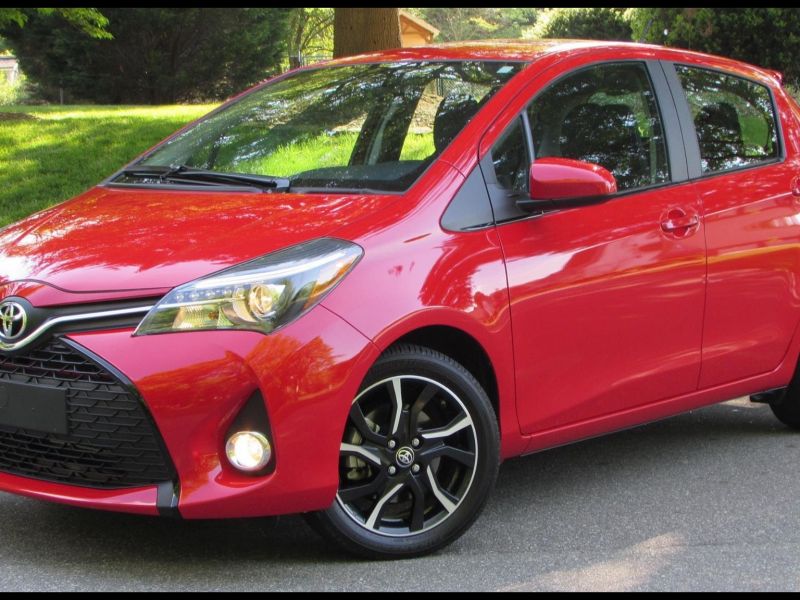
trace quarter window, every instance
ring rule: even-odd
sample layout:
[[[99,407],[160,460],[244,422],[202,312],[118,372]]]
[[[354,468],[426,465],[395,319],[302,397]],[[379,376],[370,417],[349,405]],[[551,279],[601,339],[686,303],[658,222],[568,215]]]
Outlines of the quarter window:
[[[689,104],[698,139],[703,173],[711,173],[744,167],[778,158],[779,152],[775,119],[771,97],[767,88],[752,81],[715,71],[681,65],[676,65],[676,70]]]
[[[598,164],[609,170],[615,177],[619,190],[629,190],[666,182],[670,177],[662,122],[646,67],[643,63],[628,62],[601,65],[583,69],[557,82],[538,96],[529,106],[528,113],[536,158],[549,157],[562,157]]]
[[[492,149],[492,157],[497,183],[502,188],[512,193],[522,193],[527,192],[530,165],[522,122],[519,117],[511,127],[507,129]]]

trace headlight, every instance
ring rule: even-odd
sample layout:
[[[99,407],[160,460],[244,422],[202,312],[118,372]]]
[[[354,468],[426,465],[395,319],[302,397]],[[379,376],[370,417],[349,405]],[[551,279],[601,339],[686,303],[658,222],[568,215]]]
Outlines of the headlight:
[[[153,307],[140,324],[134,335],[216,329],[242,329],[268,333],[294,320],[321,300],[352,268],[363,254],[362,248],[353,243],[330,238],[322,238],[267,255],[175,288]]]

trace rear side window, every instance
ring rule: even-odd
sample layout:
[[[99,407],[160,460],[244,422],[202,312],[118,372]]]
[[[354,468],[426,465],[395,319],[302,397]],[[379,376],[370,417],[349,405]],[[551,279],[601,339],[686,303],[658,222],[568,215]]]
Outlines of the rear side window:
[[[645,65],[638,62],[624,62],[599,65],[580,70],[558,81],[539,95],[529,106],[528,112],[536,158],[549,157],[569,158],[601,165],[614,175],[620,191],[646,187],[667,181],[670,177],[662,123],[652,86]]]
[[[779,158],[779,149],[774,110],[770,93],[766,87],[749,80],[715,71],[682,65],[676,65],[676,70],[689,104],[698,139],[703,174],[713,173],[745,167]]]

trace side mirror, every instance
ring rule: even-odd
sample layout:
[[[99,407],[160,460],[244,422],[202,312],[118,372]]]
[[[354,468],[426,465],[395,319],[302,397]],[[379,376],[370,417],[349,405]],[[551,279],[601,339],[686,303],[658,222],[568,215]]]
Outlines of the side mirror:
[[[538,159],[531,165],[529,183],[530,199],[518,201],[518,205],[525,210],[531,211],[584,205],[597,202],[617,192],[617,185],[614,176],[606,169],[596,164],[566,158],[547,157]]]

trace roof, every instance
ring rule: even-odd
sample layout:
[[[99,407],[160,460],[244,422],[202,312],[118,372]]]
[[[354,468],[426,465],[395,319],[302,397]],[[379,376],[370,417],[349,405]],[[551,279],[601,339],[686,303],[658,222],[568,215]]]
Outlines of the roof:
[[[530,61],[546,53],[551,52],[557,47],[564,44],[564,40],[481,40],[475,41],[452,42],[433,44],[422,46],[377,51],[333,60],[330,64],[377,61],[410,60],[462,59],[486,60]]]
[[[545,56],[565,52],[581,52],[595,49],[602,50],[634,51],[641,55],[645,54],[652,58],[659,57],[676,60],[694,59],[698,62],[710,62],[721,66],[739,69],[748,76],[762,76],[771,79],[780,78],[778,73],[764,68],[727,58],[683,49],[631,42],[592,40],[558,39],[548,39],[530,40],[514,39],[512,40],[490,40],[451,42],[373,52],[336,59],[324,63],[324,66],[330,65],[371,62],[442,60],[473,60],[534,62]]]

